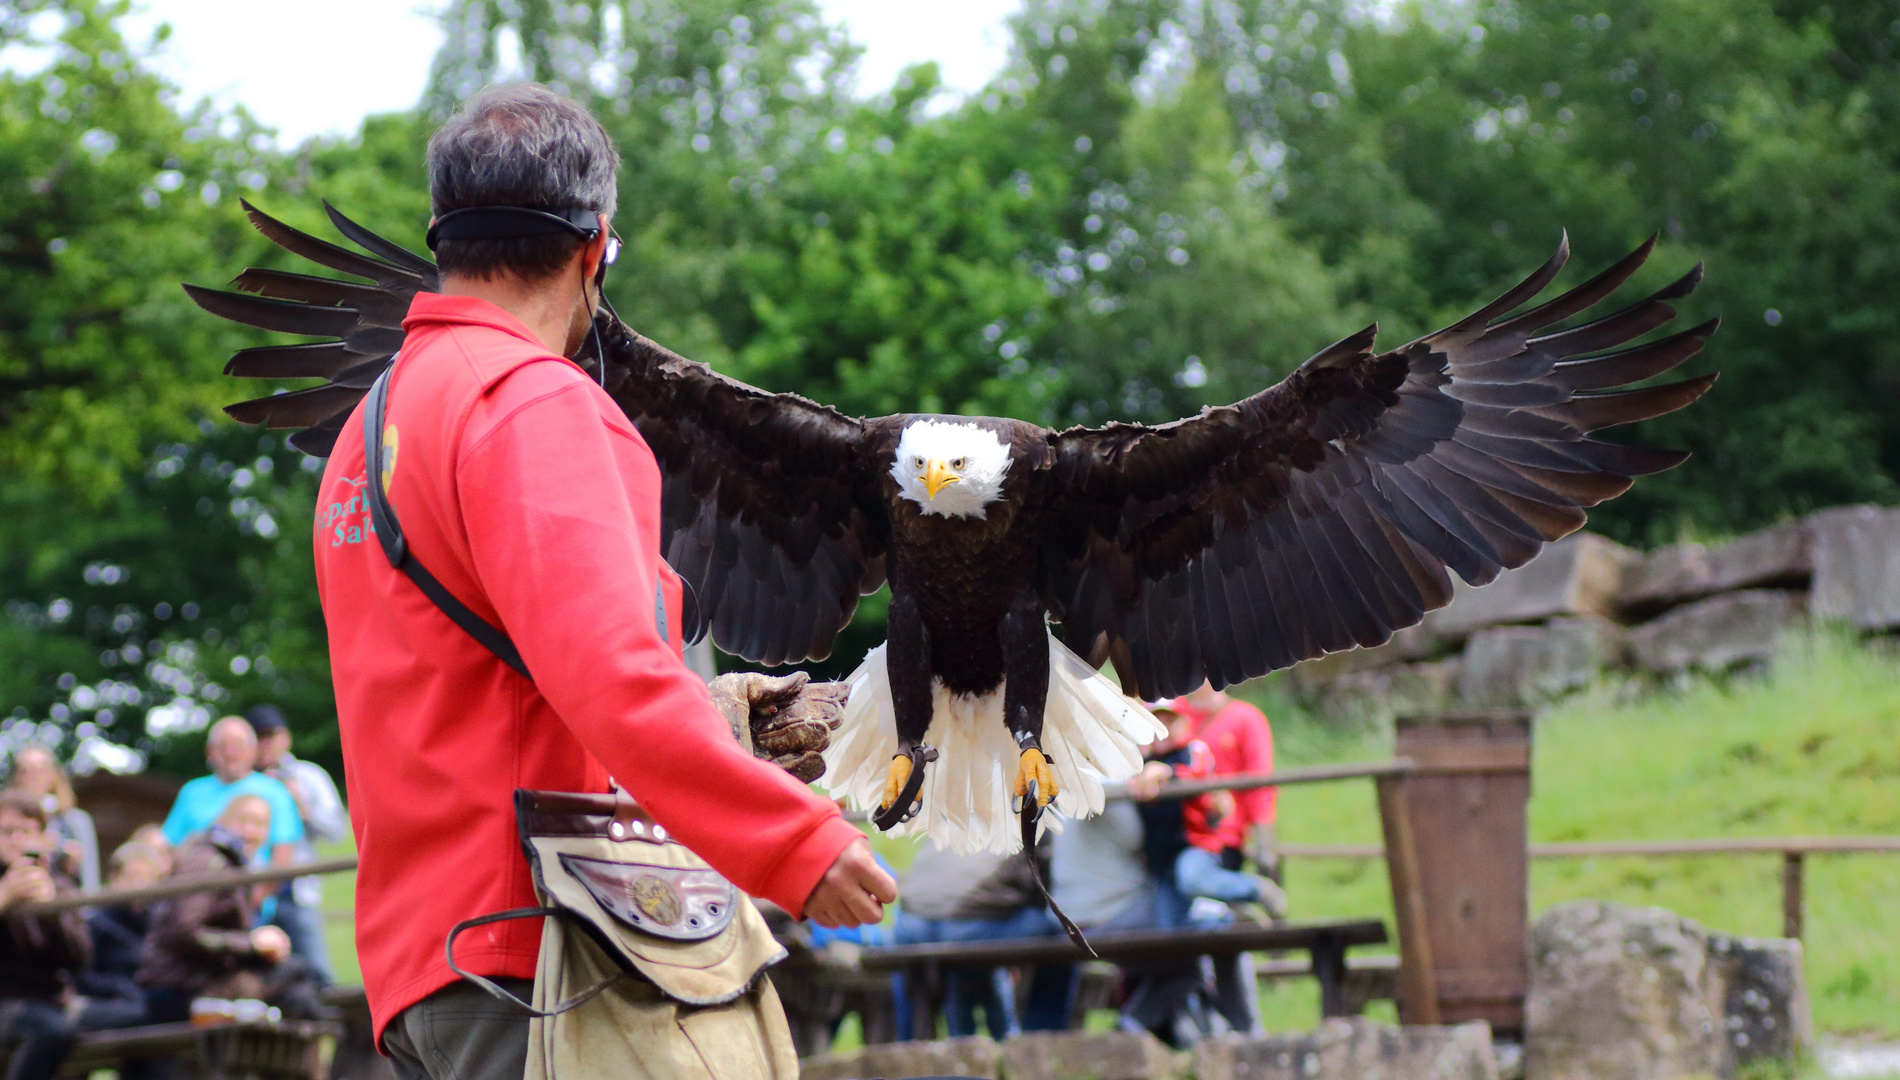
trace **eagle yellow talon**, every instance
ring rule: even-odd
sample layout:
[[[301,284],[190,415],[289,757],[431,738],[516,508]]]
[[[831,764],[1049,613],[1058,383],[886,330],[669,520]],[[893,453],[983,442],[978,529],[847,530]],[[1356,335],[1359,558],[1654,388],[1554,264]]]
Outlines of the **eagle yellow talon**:
[[[888,772],[883,797],[879,807],[880,814],[888,810],[895,804],[910,776],[913,766],[909,756],[901,754],[893,758]],[[916,799],[921,800],[921,790]]]
[[[1018,774],[1014,782],[1013,793],[1019,799],[1027,795],[1030,784],[1035,783],[1038,807],[1046,807],[1060,792],[1048,760],[1041,751],[1032,747],[1023,751],[1020,758]]]

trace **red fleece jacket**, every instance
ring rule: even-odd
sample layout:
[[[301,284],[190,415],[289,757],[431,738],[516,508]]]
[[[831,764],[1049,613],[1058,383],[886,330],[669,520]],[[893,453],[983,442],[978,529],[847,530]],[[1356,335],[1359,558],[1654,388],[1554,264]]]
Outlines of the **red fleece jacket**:
[[[414,555],[458,598],[513,639],[535,680],[523,679],[455,625],[384,558],[365,505],[360,407],[344,427],[323,476],[314,531],[317,577],[328,628],[352,822],[360,859],[355,904],[359,958],[378,1037],[397,1012],[453,981],[442,945],[455,922],[534,902],[530,874],[516,834],[511,794],[518,788],[605,792],[614,778],[674,834],[740,887],[797,913],[839,852],[860,835],[827,800],[742,749],[679,653],[680,585],[659,554],[661,476],[648,446],[610,398],[574,364],[547,351],[516,318],[476,298],[421,294],[410,308],[389,397],[387,442],[396,452],[387,491]],[[540,923],[524,920],[476,927],[458,940],[457,961],[478,974],[533,977]],[[656,588],[666,596],[668,641],[655,625]]]

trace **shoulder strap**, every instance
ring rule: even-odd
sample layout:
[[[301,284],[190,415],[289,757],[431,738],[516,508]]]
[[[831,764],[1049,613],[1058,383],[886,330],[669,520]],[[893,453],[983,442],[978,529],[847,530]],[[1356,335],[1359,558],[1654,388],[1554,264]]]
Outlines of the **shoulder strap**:
[[[525,678],[533,680],[511,638],[456,599],[408,550],[399,521],[385,491],[383,438],[389,382],[396,366],[393,362],[374,382],[364,404],[365,485],[374,530],[391,566],[404,572],[439,609],[454,623]]]

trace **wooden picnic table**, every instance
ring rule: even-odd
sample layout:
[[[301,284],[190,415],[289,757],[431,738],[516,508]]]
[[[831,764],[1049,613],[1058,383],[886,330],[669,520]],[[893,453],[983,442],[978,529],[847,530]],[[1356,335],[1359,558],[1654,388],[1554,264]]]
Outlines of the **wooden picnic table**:
[[[1300,950],[1310,953],[1310,969],[1321,986],[1322,1016],[1347,1016],[1353,1011],[1346,990],[1346,948],[1388,942],[1385,923],[1375,920],[1329,920],[1271,925],[1240,925],[1206,929],[1136,930],[1088,934],[1088,939],[1100,959],[1121,965],[1153,964],[1202,956],[1224,956],[1247,952]],[[868,972],[913,971],[921,976],[920,986],[938,982],[933,976],[946,967],[1029,966],[1080,962],[1091,958],[1062,935],[976,942],[863,948],[858,954],[860,968]]]
[[[204,1080],[327,1080],[329,1059],[321,1043],[342,1035],[341,1025],[315,1021],[250,1021],[199,1026],[188,1022],[144,1026],[82,1034],[58,1071],[60,1077],[85,1077],[101,1069],[119,1069],[125,1062],[155,1059],[182,1059],[195,1063]]]

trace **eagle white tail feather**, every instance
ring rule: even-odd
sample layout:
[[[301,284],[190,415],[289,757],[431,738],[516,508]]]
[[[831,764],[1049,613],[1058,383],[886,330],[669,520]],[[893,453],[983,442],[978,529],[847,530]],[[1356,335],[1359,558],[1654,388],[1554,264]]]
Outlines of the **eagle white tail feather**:
[[[924,742],[938,750],[938,760],[927,767],[918,817],[891,830],[893,835],[927,834],[940,847],[964,853],[1016,851],[1021,847],[1020,829],[1010,803],[1020,753],[1004,721],[1004,687],[980,697],[955,696],[933,681],[934,714]],[[1165,735],[1165,729],[1151,714],[1126,699],[1114,685],[1051,635],[1049,688],[1042,739],[1060,790],[1051,813],[1043,815],[1043,828],[1060,830],[1060,819],[1093,816],[1104,807],[1104,783],[1127,779],[1142,767],[1139,747]],[[825,754],[827,790],[857,809],[874,811],[882,800],[886,775],[897,750],[896,724],[885,663],[885,645],[873,649],[850,678],[851,694],[840,726]]]

